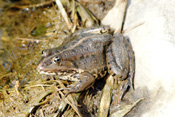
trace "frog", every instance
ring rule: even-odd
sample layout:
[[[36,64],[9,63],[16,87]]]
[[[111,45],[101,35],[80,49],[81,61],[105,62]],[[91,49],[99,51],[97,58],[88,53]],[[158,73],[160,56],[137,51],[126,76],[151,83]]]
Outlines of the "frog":
[[[66,96],[73,93],[81,92],[88,89],[93,86],[95,81],[106,76],[106,74],[112,75],[118,82],[120,87],[119,90],[119,98],[121,101],[123,97],[128,88],[134,88],[133,81],[135,70],[135,61],[134,52],[131,45],[130,41],[126,38],[120,33],[113,33],[108,26],[99,26],[101,27],[88,28],[80,30],[72,34],[68,37],[65,40],[61,45],[55,48],[47,49],[42,51],[42,57],[37,67],[37,71],[42,74],[50,75],[59,76],[59,79],[64,80],[70,81],[74,82],[73,85],[66,87],[68,88],[62,88],[68,91],[65,95]]]

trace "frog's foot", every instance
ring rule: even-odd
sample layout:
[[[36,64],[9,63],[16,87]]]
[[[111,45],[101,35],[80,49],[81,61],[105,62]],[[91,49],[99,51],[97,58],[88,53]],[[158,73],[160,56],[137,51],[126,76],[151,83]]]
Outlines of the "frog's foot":
[[[120,103],[124,96],[130,85],[130,81],[127,79],[128,80],[120,81],[118,95],[118,101],[117,99],[118,103]]]
[[[81,81],[75,83],[74,85],[69,88],[64,88],[67,90],[69,91],[65,94],[65,97],[71,93],[74,93],[83,91],[89,88],[94,84],[95,80],[94,76],[91,74],[87,72],[81,72],[83,73],[76,74],[75,77]]]

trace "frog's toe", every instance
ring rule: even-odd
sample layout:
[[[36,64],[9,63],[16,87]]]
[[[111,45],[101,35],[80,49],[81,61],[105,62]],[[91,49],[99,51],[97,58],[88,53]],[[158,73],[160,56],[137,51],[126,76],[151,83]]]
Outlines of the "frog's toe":
[[[130,85],[129,81],[127,80],[123,81],[122,80],[119,86],[118,97],[118,103],[120,103],[128,89]]]

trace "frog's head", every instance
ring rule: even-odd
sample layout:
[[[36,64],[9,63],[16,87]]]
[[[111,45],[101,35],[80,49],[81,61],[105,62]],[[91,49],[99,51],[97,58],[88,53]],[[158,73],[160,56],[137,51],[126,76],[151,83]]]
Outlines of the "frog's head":
[[[55,54],[51,55],[44,53],[44,54],[37,67],[37,71],[42,74],[53,75],[63,75],[67,73],[73,73],[77,72],[77,68],[75,67],[74,63],[69,60],[63,59],[59,54]],[[48,55],[46,56],[44,56],[44,55]]]

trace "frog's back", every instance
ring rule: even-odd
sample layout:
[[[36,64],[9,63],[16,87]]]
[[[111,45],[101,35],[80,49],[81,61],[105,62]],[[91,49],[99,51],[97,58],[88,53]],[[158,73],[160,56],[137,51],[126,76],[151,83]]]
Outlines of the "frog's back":
[[[69,60],[73,62],[78,69],[81,69],[88,72],[93,74],[97,78],[99,74],[102,78],[106,73],[106,58],[104,53],[106,52],[105,47],[109,45],[111,42],[112,35],[108,34],[84,34],[76,37],[76,39],[73,39],[68,42],[63,44],[65,46],[62,46],[62,52],[60,52],[60,55],[63,60]]]

